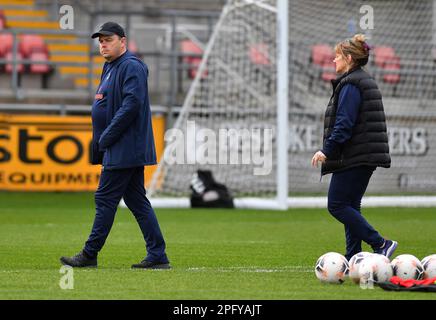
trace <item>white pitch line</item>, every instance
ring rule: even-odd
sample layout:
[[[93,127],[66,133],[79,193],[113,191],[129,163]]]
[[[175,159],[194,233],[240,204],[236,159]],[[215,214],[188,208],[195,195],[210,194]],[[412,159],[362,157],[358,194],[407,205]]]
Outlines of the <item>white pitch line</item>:
[[[229,272],[237,271],[244,272],[257,272],[261,273],[284,272],[313,272],[313,268],[306,266],[289,266],[274,268],[268,268],[257,266],[231,266],[229,267],[192,267],[185,269],[188,271],[200,272],[203,271]]]

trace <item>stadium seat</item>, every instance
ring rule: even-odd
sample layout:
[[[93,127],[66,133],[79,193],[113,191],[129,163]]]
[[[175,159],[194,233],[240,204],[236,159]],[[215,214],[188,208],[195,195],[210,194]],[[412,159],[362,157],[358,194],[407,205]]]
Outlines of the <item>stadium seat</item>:
[[[400,58],[398,57],[393,57],[390,61],[386,62],[384,69],[387,70],[398,71],[401,69],[400,62]],[[395,84],[399,82],[400,80],[400,74],[396,72],[397,73],[389,74],[384,74],[383,77],[383,81],[388,83]]]
[[[44,41],[44,39],[39,35],[24,34],[20,38],[19,47],[19,51],[24,58],[34,61],[49,61],[48,47]],[[27,67],[26,65],[26,70],[32,74],[45,74],[49,73],[51,69],[48,64],[31,64]]]
[[[270,62],[268,54],[268,46],[264,43],[259,43],[250,46],[249,54],[251,62],[258,65],[270,65]]]
[[[312,45],[312,50],[311,59],[312,63],[316,66],[321,67],[321,71],[320,78],[325,81],[329,81],[335,79],[336,77],[335,69],[335,65],[333,61],[335,57],[335,55],[332,49],[329,45],[325,44],[318,44],[313,46]]]
[[[19,49],[20,53],[26,58],[29,58],[32,52],[44,52],[48,54],[48,49],[42,37],[38,35],[25,35],[27,34],[20,36]]]
[[[196,44],[193,41],[189,40],[184,40],[182,41],[181,42],[181,51],[185,56],[182,57],[182,60],[183,64],[191,65],[190,66],[188,70],[188,77],[192,79],[194,79],[197,73],[198,66],[200,65],[202,58],[197,56],[190,56],[186,54],[194,54],[196,55],[203,54],[203,50]]]
[[[384,46],[379,46],[374,48],[374,62],[376,66],[382,69],[392,71],[397,71],[391,74],[387,73],[383,73],[382,78],[384,82],[392,84],[397,84],[400,80],[400,74],[397,72],[401,69],[400,58],[396,54],[392,47]]]
[[[374,48],[374,63],[379,67],[384,68],[386,61],[388,61],[394,57],[396,56],[395,53],[394,49],[392,47],[384,46],[378,46]]]
[[[324,61],[329,59],[333,60],[335,56],[334,57],[334,53],[332,49],[329,45],[323,44],[317,44],[312,47],[312,62],[317,65],[321,66],[324,62]]]
[[[335,71],[331,71],[331,70],[335,70],[335,64],[333,61],[329,62],[330,61],[325,61],[322,66],[325,71],[322,72],[321,77],[322,80],[329,82],[332,80],[336,79],[336,75]]]
[[[12,63],[7,63],[5,67],[6,74],[7,73],[12,73],[13,71],[13,67]],[[6,53],[5,58],[8,61],[12,61],[13,59],[13,53],[10,51]],[[18,63],[17,68],[18,73],[23,73],[24,71],[24,66],[23,64],[19,64]],[[17,52],[17,59],[19,60],[23,59],[23,57],[21,53],[19,52]]]
[[[270,78],[270,74],[272,73],[271,67],[272,67],[269,55],[269,48],[267,44],[262,42],[263,43],[258,43],[250,44],[248,53],[251,63],[254,64],[253,73],[253,80],[258,81],[263,83],[263,89],[266,94],[271,94],[273,89],[273,83]]]
[[[136,55],[138,52],[138,47],[136,43],[133,39],[132,39],[128,41],[128,50],[132,53]]]
[[[4,57],[5,56],[7,52],[11,52],[13,48],[13,35],[9,33],[2,33],[4,34],[0,34],[0,57]]]
[[[44,74],[49,73],[51,69],[49,65],[47,64],[31,64],[29,69],[30,73],[35,74]],[[48,61],[48,54],[44,52],[32,52],[28,58],[32,61]]]

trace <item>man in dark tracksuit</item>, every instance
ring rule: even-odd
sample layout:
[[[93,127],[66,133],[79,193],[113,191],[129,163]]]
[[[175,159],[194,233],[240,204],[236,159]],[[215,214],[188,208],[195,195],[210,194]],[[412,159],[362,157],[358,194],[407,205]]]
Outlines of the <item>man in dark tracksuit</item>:
[[[146,65],[126,49],[126,40],[123,28],[114,22],[106,22],[99,31],[93,34],[92,38],[99,38],[100,52],[106,60],[103,69],[100,83],[92,108],[93,137],[91,154],[92,164],[103,164],[98,188],[95,194],[96,215],[91,233],[82,251],[72,257],[61,257],[61,263],[74,267],[97,267],[97,255],[102,248],[111,229],[119,202],[123,197],[127,206],[133,213],[143,234],[146,245],[147,256],[142,262],[132,265],[132,268],[161,269],[171,268],[165,252],[165,242],[155,214],[145,194],[144,183],[144,166],[156,164],[156,158],[148,94],[147,82],[148,70]]]

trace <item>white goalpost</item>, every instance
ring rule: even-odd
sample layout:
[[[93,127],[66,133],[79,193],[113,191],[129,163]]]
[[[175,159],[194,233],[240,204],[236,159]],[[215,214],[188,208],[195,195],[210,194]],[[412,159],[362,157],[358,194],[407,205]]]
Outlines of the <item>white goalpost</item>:
[[[358,32],[367,34],[373,47],[393,47],[400,65],[387,68],[381,65],[374,49],[366,70],[375,77],[382,93],[387,119],[392,165],[391,169],[377,169],[370,183],[363,206],[436,206],[436,117],[434,81],[435,76],[426,71],[431,64],[432,40],[431,26],[435,20],[432,0],[415,3],[412,11],[409,1],[387,1],[375,0],[371,2],[378,21],[373,30],[364,30],[359,24],[361,9],[366,1],[268,0],[229,0],[225,6],[204,51],[202,60],[173,128],[167,131],[165,137],[166,147],[147,192],[153,207],[189,207],[191,177],[199,170],[210,170],[217,181],[226,185],[234,196],[235,207],[284,210],[291,207],[325,207],[329,176],[320,178],[320,171],[310,167],[310,158],[321,146],[324,111],[331,94],[330,79],[335,76],[331,61],[331,49],[337,42]],[[409,50],[415,46],[419,38],[420,52]],[[411,21],[405,28],[404,16]],[[401,22],[394,17],[403,17]]]
[[[196,76],[190,88],[173,129],[179,129],[185,139],[165,148],[164,154],[153,177],[149,192],[150,200],[155,207],[190,207],[188,198],[190,177],[199,169],[210,169],[219,182],[226,184],[236,196],[235,207],[258,208],[287,209],[288,205],[288,105],[289,88],[288,83],[288,0],[274,1],[229,1],[224,8],[206,48]],[[192,155],[196,153],[195,134],[190,134],[189,127],[190,121],[197,127],[218,132],[225,131],[225,140],[230,143],[222,149],[223,142],[218,142],[217,151],[217,159],[226,161],[202,163],[191,161]],[[260,153],[268,153],[278,161],[272,164],[267,175],[254,175],[255,166],[250,159],[244,163],[244,150],[239,149],[253,146],[259,144]],[[266,147],[274,141],[252,141],[251,135],[255,130],[270,130],[277,138],[273,146]],[[269,187],[261,197],[251,196],[250,181],[254,184],[255,179]],[[170,163],[166,161],[180,147],[187,148],[183,163]],[[265,119],[258,119],[258,113],[269,113]],[[232,151],[240,161],[232,161]]]
[[[289,191],[288,188],[288,141],[289,103],[288,99],[289,93],[289,71],[288,62],[289,58],[288,23],[288,0],[277,0],[277,7],[277,81],[277,170],[276,174],[277,178],[277,201],[279,209],[286,210],[288,206],[287,200]]]

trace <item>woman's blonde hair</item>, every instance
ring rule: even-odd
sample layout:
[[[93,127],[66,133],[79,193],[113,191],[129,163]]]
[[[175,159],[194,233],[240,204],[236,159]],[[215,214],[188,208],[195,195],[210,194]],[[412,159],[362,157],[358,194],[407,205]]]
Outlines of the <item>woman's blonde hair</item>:
[[[350,39],[345,40],[339,43],[335,47],[335,52],[340,54],[344,57],[351,56],[354,63],[354,65],[362,66],[366,65],[368,61],[370,48],[365,41],[366,40],[365,35],[361,34],[356,34]]]

